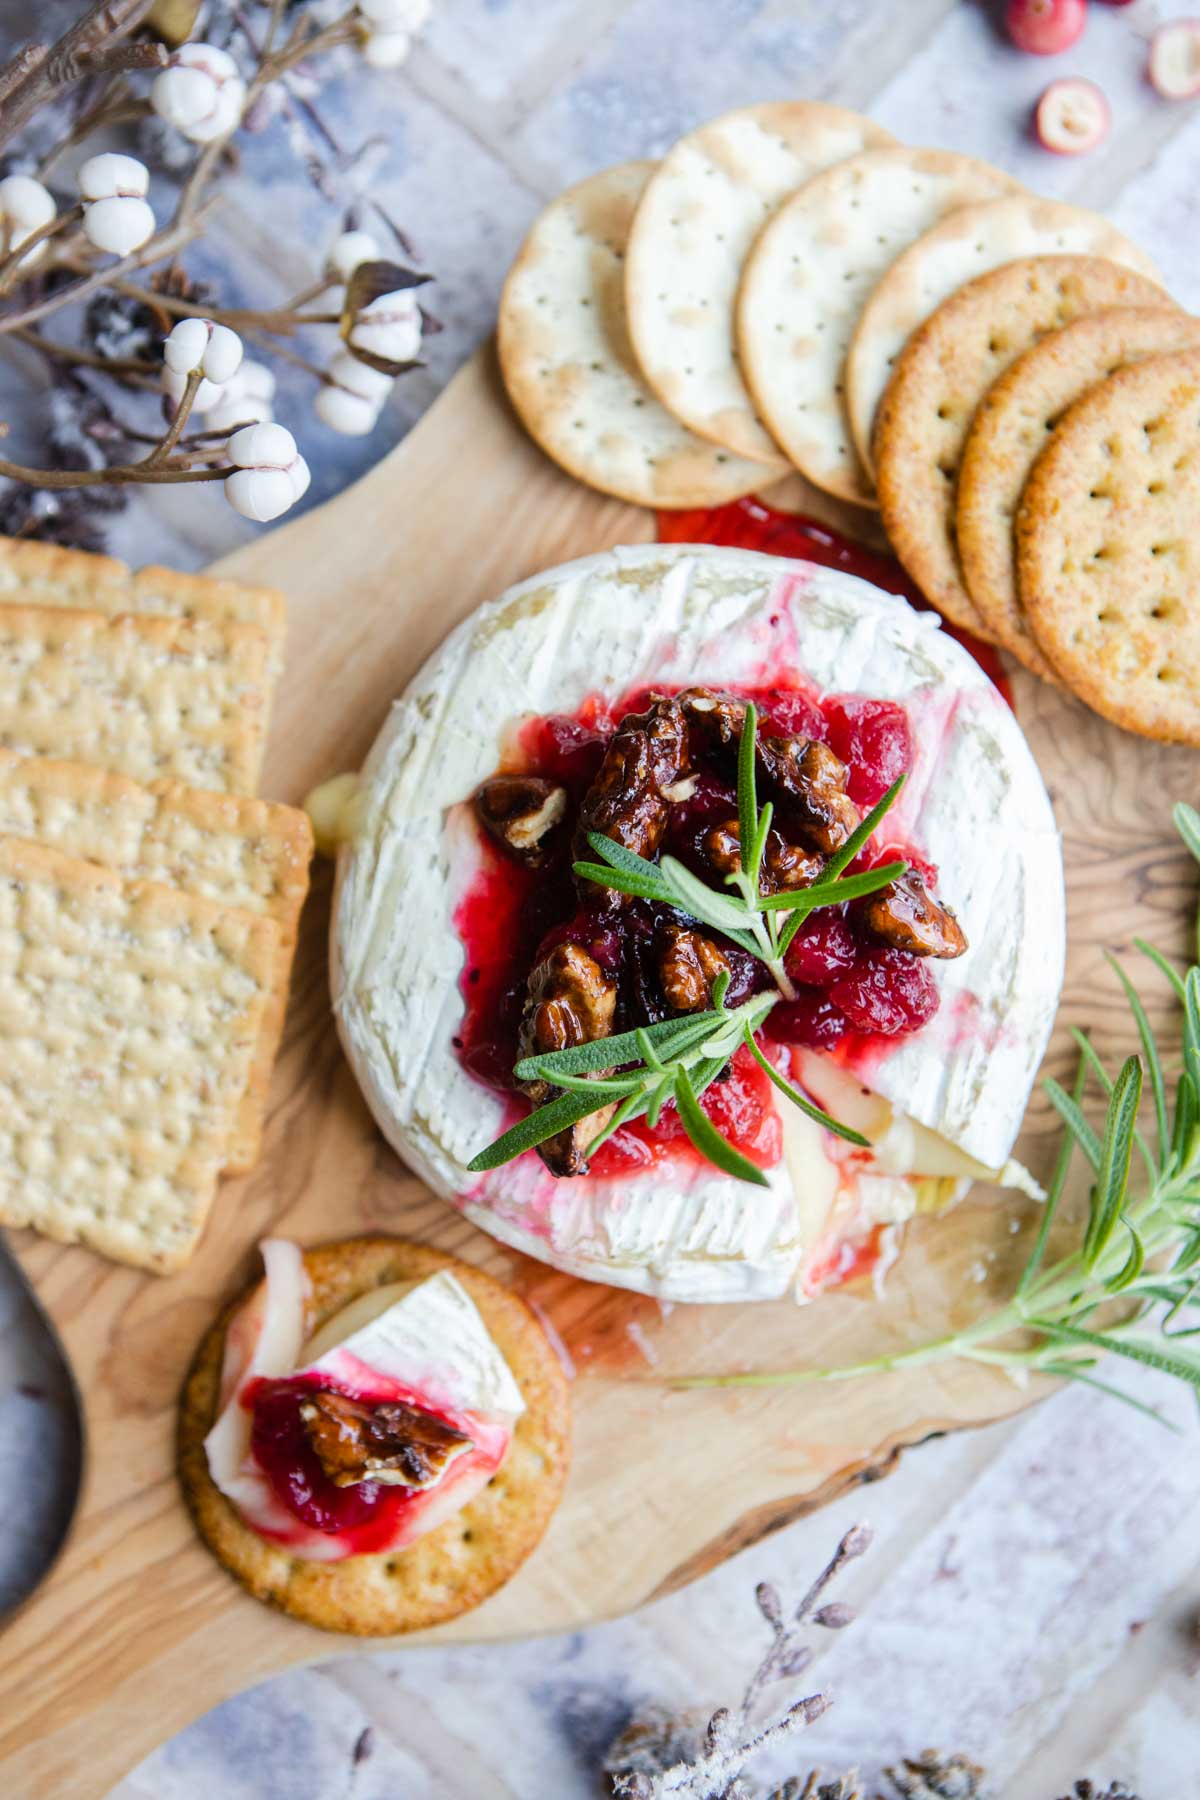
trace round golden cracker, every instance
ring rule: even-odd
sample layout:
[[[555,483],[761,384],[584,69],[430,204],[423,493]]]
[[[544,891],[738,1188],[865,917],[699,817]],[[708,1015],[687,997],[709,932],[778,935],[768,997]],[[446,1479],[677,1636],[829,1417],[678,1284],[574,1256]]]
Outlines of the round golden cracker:
[[[1085,703],[1123,728],[1157,740],[1200,745],[1200,547],[1195,530],[1200,511],[1200,347],[1131,363],[1085,393],[1061,419],[1026,483],[1017,518],[1018,578],[1022,602],[1037,641],[1061,677]]]
[[[784,464],[779,449],[757,417],[740,373],[734,331],[734,306],[742,265],[756,233],[788,194],[823,170],[870,147],[894,144],[892,134],[860,115],[818,102],[784,102],[752,106],[728,113],[680,139],[661,162],[639,206],[630,239],[626,273],[626,297],[632,343],[646,380],[662,402],[697,434],[777,468]]]
[[[964,577],[974,605],[997,642],[1042,678],[1057,679],[1030,630],[1020,603],[1013,527],[1024,485],[1058,420],[1083,393],[1130,361],[1200,343],[1200,321],[1161,303],[1156,306],[1121,307],[1082,316],[1027,351],[1001,376],[980,403],[961,453],[957,494],[956,539]]]
[[[919,327],[904,347],[881,404],[874,435],[879,496],[883,523],[897,555],[927,597],[954,624],[986,639],[994,635],[980,611],[974,606],[960,567],[956,541],[955,504],[960,458],[975,410],[996,379],[1024,350],[1080,314],[1107,307],[1170,304],[1162,290],[1134,272],[1098,258],[1059,256],[1012,261],[957,290]]]
[[[794,465],[820,488],[863,506],[875,504],[873,486],[855,451],[848,427],[843,390],[843,362],[860,310],[883,272],[914,239],[951,211],[1016,187],[1011,179],[986,164],[955,153],[894,147],[853,156],[810,181],[782,206],[758,238],[746,262],[737,305],[737,332],[743,371],[757,408]]]
[[[846,360],[846,400],[855,444],[867,470],[874,472],[872,434],[879,404],[904,344],[921,323],[958,288],[1009,261],[1044,255],[1083,255],[1112,261],[1160,282],[1153,263],[1141,250],[1097,213],[1019,192],[962,209],[926,233],[892,264],[862,309]]]
[[[640,161],[604,171],[560,195],[535,222],[506,281],[500,304],[498,338],[501,371],[513,405],[530,435],[567,472],[591,486],[637,505],[667,508],[713,507],[752,492],[764,477],[763,464],[743,459],[694,435],[661,406],[642,380],[631,351],[624,314],[623,261],[630,223],[654,164]]]
[[[241,1296],[208,1331],[197,1353],[182,1394],[178,1436],[179,1471],[186,1501],[202,1538],[220,1562],[253,1596],[318,1629],[368,1636],[394,1636],[446,1622],[473,1608],[507,1582],[538,1544],[561,1496],[570,1455],[570,1402],[567,1378],[541,1327],[523,1302],[493,1278],[439,1250],[388,1236],[372,1235],[319,1246],[303,1254],[312,1289],[306,1323],[308,1336],[357,1296],[392,1283],[425,1279],[443,1269],[451,1271],[471,1298],[516,1380],[526,1404],[506,1459],[485,1489],[461,1511],[405,1550],[323,1563],[301,1560],[254,1531],[210,1478],[203,1441],[217,1413],[226,1325],[247,1296]]]

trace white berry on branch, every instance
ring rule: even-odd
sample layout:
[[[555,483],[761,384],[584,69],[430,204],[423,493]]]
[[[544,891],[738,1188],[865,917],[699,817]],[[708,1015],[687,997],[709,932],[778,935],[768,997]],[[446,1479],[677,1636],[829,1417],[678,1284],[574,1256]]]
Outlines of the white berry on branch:
[[[149,188],[149,172],[145,164],[127,155],[108,151],[90,158],[81,167],[78,178],[79,190],[83,206],[83,230],[90,243],[99,250],[124,257],[144,245],[154,234],[156,226],[155,216],[146,198]]]
[[[55,201],[49,191],[40,181],[26,175],[11,175],[0,181],[0,255],[7,257],[30,238],[52,222],[56,215]],[[21,259],[22,266],[34,261],[44,252],[45,244],[38,244]]]
[[[228,443],[228,455],[235,467],[224,483],[226,498],[239,514],[256,522],[266,522],[280,516],[301,498],[310,484],[310,472],[290,431],[274,422],[248,425],[233,434]]]
[[[330,428],[344,435],[353,436],[365,435],[373,429],[394,383],[393,378],[365,364],[347,350],[341,350],[331,360],[324,385],[319,389],[314,402],[315,414]]]
[[[227,51],[206,43],[185,43],[171,55],[167,68],[157,76],[151,88],[150,101],[155,113],[191,141],[203,145],[233,132],[241,121],[247,98],[247,87],[233,58]]]

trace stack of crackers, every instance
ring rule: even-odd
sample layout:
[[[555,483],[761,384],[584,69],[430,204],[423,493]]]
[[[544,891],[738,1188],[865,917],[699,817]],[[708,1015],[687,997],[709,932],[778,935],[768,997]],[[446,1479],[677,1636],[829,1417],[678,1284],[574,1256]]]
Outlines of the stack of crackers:
[[[577,478],[628,501],[663,508],[712,507],[767,487],[790,469],[841,500],[876,508],[908,572],[951,622],[1003,647],[1129,729],[1200,743],[1200,624],[1189,621],[1186,519],[1196,500],[1194,353],[1200,326],[1173,307],[1146,255],[1098,214],[1031,195],[1001,170],[957,153],[904,147],[868,118],[820,103],[798,102],[744,107],[687,134],[661,160],[610,168],[562,194],[535,222],[504,287],[497,334],[503,375],[518,415],[547,453]]]
[[[245,1172],[258,1158],[268,1086],[282,1028],[299,915],[307,887],[312,833],[303,812],[255,799],[284,630],[283,596],[270,590],[150,568],[135,575],[119,562],[45,545],[0,539],[0,1221],[91,1246],[121,1261],[162,1272],[180,1267],[199,1240],[221,1171]]]

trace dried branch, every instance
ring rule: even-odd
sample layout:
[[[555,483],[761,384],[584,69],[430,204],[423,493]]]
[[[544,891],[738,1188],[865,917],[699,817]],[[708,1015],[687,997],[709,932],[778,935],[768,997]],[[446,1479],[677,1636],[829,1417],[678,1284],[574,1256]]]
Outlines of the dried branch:
[[[163,66],[167,58],[163,46],[156,44],[124,46],[117,40],[127,37],[144,19],[154,0],[100,0],[53,45],[36,44],[26,47],[0,71],[0,147],[8,143],[42,105],[61,88],[97,73],[113,73],[128,69]]]

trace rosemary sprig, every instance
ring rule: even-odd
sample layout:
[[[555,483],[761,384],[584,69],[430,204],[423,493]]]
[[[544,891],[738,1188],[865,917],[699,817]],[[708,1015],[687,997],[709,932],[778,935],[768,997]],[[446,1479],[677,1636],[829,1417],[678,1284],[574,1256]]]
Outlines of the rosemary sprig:
[[[1183,1381],[1200,1401],[1200,986],[1200,966],[1193,964],[1182,978],[1162,954],[1134,940],[1169,980],[1183,1006],[1183,1065],[1171,1103],[1159,1045],[1129,976],[1119,970],[1141,1046],[1113,1078],[1085,1039],[1072,1094],[1051,1080],[1043,1084],[1065,1127],[1037,1240],[1010,1301],[961,1330],[911,1349],[839,1368],[676,1378],[672,1386],[762,1387],[848,1379],[957,1359],[1086,1382],[1158,1419],[1162,1415],[1094,1375],[1101,1358],[1111,1354]],[[1048,1267],[1044,1259],[1074,1150],[1081,1150],[1093,1173],[1086,1225],[1078,1247]],[[1080,1105],[1090,1076],[1098,1078],[1108,1098],[1103,1130],[1095,1132]],[[1174,810],[1175,826],[1192,856],[1200,863],[1200,813],[1181,803]],[[1153,1145],[1142,1139],[1137,1120],[1147,1074],[1155,1118]],[[1149,1171],[1142,1191],[1131,1194],[1132,1152],[1142,1142]]]
[[[755,1035],[777,1000],[796,996],[785,967],[785,954],[801,924],[817,909],[861,898],[905,874],[908,864],[901,860],[848,876],[843,875],[893,805],[904,782],[901,775],[826,865],[818,881],[801,890],[764,894],[761,885],[762,864],[774,814],[771,803],[758,807],[755,760],[757,712],[752,702],[747,707],[739,749],[737,792],[741,868],[725,877],[727,892],[707,885],[670,854],[654,863],[601,834],[588,833],[588,843],[601,861],[574,863],[575,874],[620,892],[657,901],[703,923],[766,964],[776,989],[727,1010],[728,973],[713,982],[712,1009],[522,1061],[514,1071],[520,1081],[545,1081],[564,1091],[511,1128],[469,1163],[471,1173],[493,1170],[595,1113],[614,1106],[613,1114],[589,1146],[590,1155],[631,1119],[644,1116],[655,1126],[665,1104],[673,1101],[685,1132],[696,1149],[722,1171],[755,1185],[768,1185],[766,1175],[719,1133],[699,1105],[700,1097],[744,1043],[778,1089],[810,1118],[855,1147],[870,1148],[868,1139],[825,1113],[783,1077],[757,1045]]]

